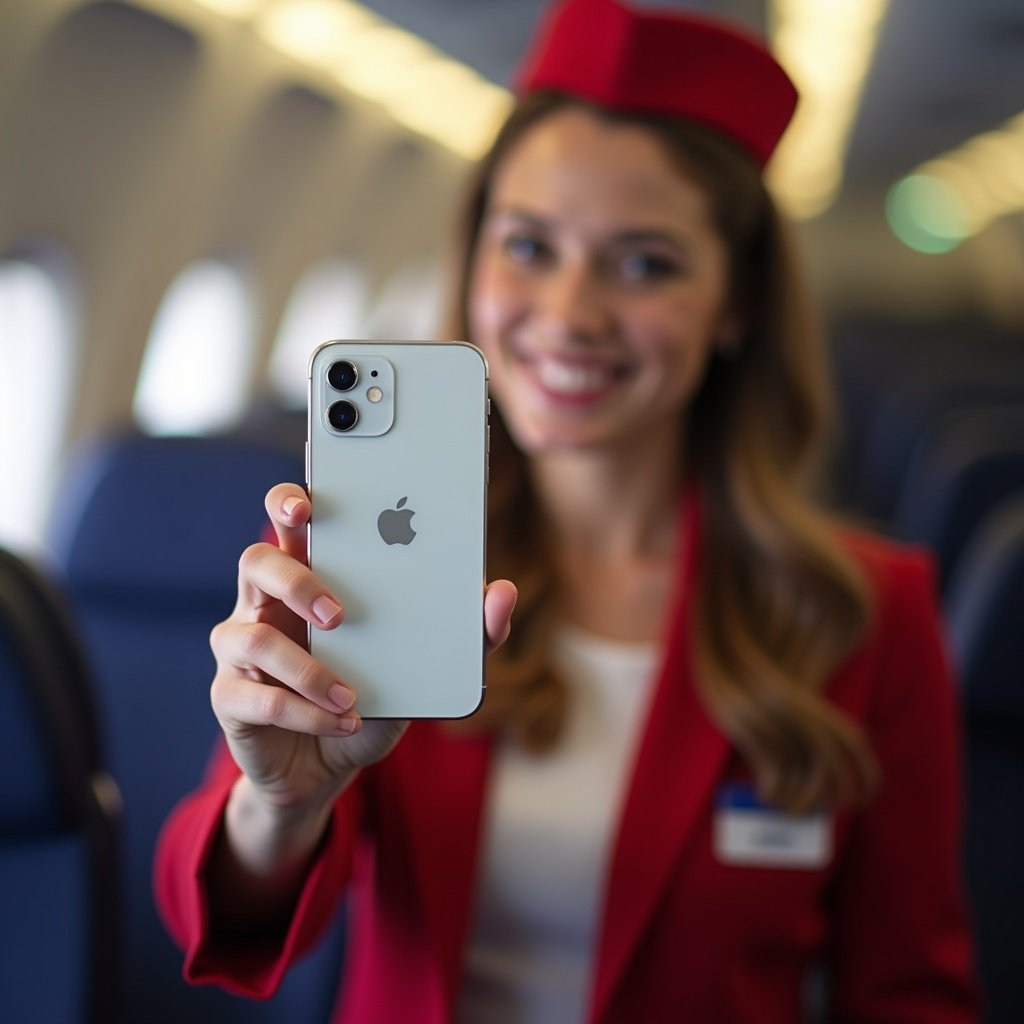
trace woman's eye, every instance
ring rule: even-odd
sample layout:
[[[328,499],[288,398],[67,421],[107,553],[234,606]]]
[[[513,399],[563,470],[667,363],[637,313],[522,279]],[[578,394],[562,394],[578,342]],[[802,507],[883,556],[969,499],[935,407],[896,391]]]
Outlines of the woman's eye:
[[[659,254],[639,253],[629,253],[615,261],[615,269],[620,278],[630,283],[643,283],[656,281],[676,274],[679,268],[674,260]]]
[[[507,236],[503,242],[503,248],[505,252],[514,262],[524,265],[530,265],[538,263],[550,255],[550,249],[544,242],[534,236],[517,234]]]

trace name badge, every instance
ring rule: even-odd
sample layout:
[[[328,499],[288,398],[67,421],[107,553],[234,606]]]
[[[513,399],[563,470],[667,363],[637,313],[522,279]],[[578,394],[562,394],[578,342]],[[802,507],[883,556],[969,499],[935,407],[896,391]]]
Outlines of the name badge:
[[[832,857],[832,824],[830,815],[823,812],[800,816],[792,815],[762,803],[752,784],[736,783],[722,786],[717,795],[714,828],[714,851],[719,862],[732,865],[798,869],[814,869],[824,867]]]

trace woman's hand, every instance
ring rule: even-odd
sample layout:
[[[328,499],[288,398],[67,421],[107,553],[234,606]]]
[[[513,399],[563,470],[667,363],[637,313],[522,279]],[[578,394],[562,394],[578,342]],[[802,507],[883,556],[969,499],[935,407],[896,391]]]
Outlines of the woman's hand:
[[[259,542],[245,550],[239,562],[238,599],[231,616],[213,629],[210,642],[218,664],[210,698],[235,760],[245,776],[253,797],[284,814],[303,808],[326,808],[360,768],[384,757],[398,741],[408,723],[389,720],[362,721],[358,713],[358,693],[305,650],[306,622],[321,630],[335,629],[345,617],[341,603],[306,566],[306,527],[312,507],[302,487],[282,483],[268,493],[265,506],[276,530],[279,546]],[[489,650],[505,641],[517,593],[510,581],[496,581],[486,588],[484,611]]]

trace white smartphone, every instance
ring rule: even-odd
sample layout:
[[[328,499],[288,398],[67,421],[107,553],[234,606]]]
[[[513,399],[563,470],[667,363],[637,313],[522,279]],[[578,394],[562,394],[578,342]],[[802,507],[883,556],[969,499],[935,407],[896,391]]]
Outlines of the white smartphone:
[[[332,631],[309,630],[310,652],[353,686],[358,695],[357,710],[366,718],[461,718],[475,712],[483,700],[485,639],[483,617],[488,429],[488,372],[484,355],[469,343],[332,341],[318,347],[309,361],[307,482],[312,508],[308,534],[309,565],[345,604],[344,622]]]

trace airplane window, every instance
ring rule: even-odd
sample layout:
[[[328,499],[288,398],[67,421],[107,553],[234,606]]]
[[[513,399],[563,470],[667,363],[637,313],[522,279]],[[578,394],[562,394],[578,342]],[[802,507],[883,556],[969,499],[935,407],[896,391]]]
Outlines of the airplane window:
[[[289,299],[268,367],[268,384],[281,402],[289,408],[303,408],[306,402],[306,373],[311,352],[321,343],[333,339],[366,337],[367,283],[360,269],[347,261],[332,259],[315,265],[302,276]]]
[[[407,266],[397,271],[385,284],[371,309],[368,321],[368,337],[383,339],[427,340],[439,337],[444,289],[440,267],[433,263],[420,263]]]
[[[232,426],[241,416],[249,396],[254,352],[251,309],[247,286],[237,271],[224,263],[208,260],[196,262],[182,271],[170,286],[158,310],[144,356],[133,405],[134,416],[144,430],[153,434],[207,434]]]
[[[64,298],[56,280],[43,266],[27,260],[11,258],[0,260],[0,495],[0,543],[11,548],[34,548],[41,545],[57,459],[67,419],[68,385],[74,370]]]

